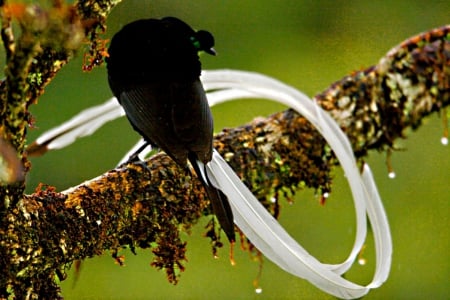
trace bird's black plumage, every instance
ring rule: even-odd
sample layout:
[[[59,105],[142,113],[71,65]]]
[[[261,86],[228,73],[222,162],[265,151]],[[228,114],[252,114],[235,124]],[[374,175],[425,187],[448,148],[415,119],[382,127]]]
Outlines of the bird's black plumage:
[[[235,239],[232,213],[228,201],[223,193],[211,185],[208,179],[203,177],[197,160],[206,165],[212,158],[213,120],[204,89],[199,79],[201,68],[198,52],[203,51],[214,55],[214,38],[208,31],[195,31],[188,25],[175,17],[167,17],[162,19],[148,19],[135,21],[125,26],[113,37],[108,51],[109,55],[107,59],[108,81],[111,89],[124,109],[133,128],[143,136],[146,141],[167,153],[175,162],[184,167],[189,160],[207,192],[212,204],[213,210],[230,241]]]

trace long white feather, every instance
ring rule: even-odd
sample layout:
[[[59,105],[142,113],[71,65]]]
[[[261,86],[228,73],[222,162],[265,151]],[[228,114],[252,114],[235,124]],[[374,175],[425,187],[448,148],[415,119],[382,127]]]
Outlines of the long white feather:
[[[265,99],[272,99],[288,106],[294,109],[310,121],[321,133],[327,141],[335,153],[347,177],[352,191],[355,207],[357,227],[356,228],[356,238],[351,252],[347,259],[341,264],[328,266],[341,274],[345,272],[349,269],[356,258],[364,242],[366,234],[366,209],[365,205],[367,195],[357,166],[354,158],[352,149],[348,139],[333,119],[308,97],[299,91],[276,80],[263,75],[249,72],[230,70],[220,70],[203,72],[202,78],[205,82],[206,89],[228,89],[245,90]]]
[[[107,122],[125,115],[125,114],[122,108],[119,104],[116,98],[112,98],[104,103],[84,110],[79,113],[69,120],[60,125],[45,132],[35,141],[39,145],[47,144],[47,150],[64,148],[75,141],[78,138],[90,135]]]
[[[367,203],[367,212],[374,236],[376,256],[376,267],[373,281],[367,286],[370,288],[376,288],[382,285],[382,283],[386,281],[389,275],[392,257],[393,248],[392,243],[392,239],[386,213],[382,204],[381,198],[378,192],[372,173],[368,164],[364,164],[363,173],[362,175],[364,183],[370,195],[369,199],[372,200]]]
[[[207,89],[214,89],[233,90],[234,97],[242,91],[249,92],[256,96],[275,100],[291,107],[307,118],[319,130],[330,145],[338,158],[349,180],[354,199],[357,218],[357,233],[353,248],[347,260],[338,265],[322,264],[310,255],[290,237],[262,206],[238,179],[223,159],[218,159],[217,152],[209,165],[210,177],[215,177],[215,183],[222,188],[229,198],[236,217],[235,221],[238,226],[250,239],[260,251],[282,268],[291,273],[308,280],[320,288],[336,296],[344,298],[352,298],[364,296],[372,288],[379,286],[388,276],[391,262],[392,246],[389,228],[384,210],[372,176],[369,167],[365,165],[363,177],[360,176],[349,141],[336,122],[315,103],[296,90],[277,81],[262,75],[238,71],[225,70],[205,72],[203,77]],[[351,266],[365,240],[366,230],[365,218],[366,210],[374,232],[377,255],[376,271],[372,283],[365,287],[354,284],[336,275],[346,272]]]
[[[223,191],[228,197],[234,216],[236,224],[240,229],[249,239],[264,255],[286,271],[296,276],[306,279],[321,289],[337,297],[348,299],[358,298],[364,296],[369,290],[367,287],[361,286],[344,279],[322,264],[312,256],[293,239],[267,211],[246,187],[219,154],[215,151],[211,162],[207,164],[207,172],[212,184]]]

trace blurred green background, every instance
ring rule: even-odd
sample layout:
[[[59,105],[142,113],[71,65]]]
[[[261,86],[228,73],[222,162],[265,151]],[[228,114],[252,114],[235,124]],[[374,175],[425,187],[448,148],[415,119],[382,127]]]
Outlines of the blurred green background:
[[[136,19],[171,15],[179,17],[198,29],[206,29],[215,34],[218,57],[202,56],[204,69],[229,68],[256,71],[272,76],[294,86],[312,96],[346,74],[375,64],[393,46],[417,33],[449,23],[450,1],[244,1],[170,1],[126,0],[115,8],[108,20],[108,38],[127,23]],[[394,153],[392,162],[398,178],[388,180],[384,153],[371,153],[367,160],[371,165],[389,217],[394,243],[394,253],[390,278],[383,286],[370,292],[366,299],[450,299],[449,224],[449,148],[441,145],[442,119],[435,114],[416,132],[407,132],[408,139],[396,143],[401,150]],[[307,282],[289,275],[266,260],[260,282],[263,292],[256,295],[252,282],[258,271],[258,265],[250,260],[247,253],[236,250],[236,266],[230,266],[227,247],[221,250],[219,259],[213,260],[208,240],[202,237],[206,217],[186,239],[188,243],[188,261],[179,285],[173,286],[166,281],[165,274],[150,267],[151,251],[138,251],[137,257],[126,251],[126,267],[116,266],[109,254],[87,260],[83,264],[78,282],[74,285],[72,270],[62,286],[65,299],[333,299]],[[341,170],[337,168],[333,191],[325,206],[320,206],[312,191],[300,191],[293,206],[282,200],[281,224],[310,252],[325,262],[336,263],[343,261],[351,248],[355,231],[352,200]],[[41,182],[56,186],[59,191],[112,169],[138,137],[124,118],[108,124],[92,136],[80,140],[72,146],[32,160],[33,167],[28,179],[28,188],[30,192]],[[29,142],[48,129],[64,121],[84,108],[101,103],[111,96],[107,83],[104,66],[86,74],[81,71],[82,57],[82,53],[62,70],[32,110],[38,129],[29,130]],[[284,108],[280,105],[255,100],[235,102],[213,108],[216,129],[243,124],[258,116],[265,116]],[[365,266],[356,264],[346,276],[362,285],[371,281],[374,268],[373,244],[370,235],[364,255],[368,262]]]

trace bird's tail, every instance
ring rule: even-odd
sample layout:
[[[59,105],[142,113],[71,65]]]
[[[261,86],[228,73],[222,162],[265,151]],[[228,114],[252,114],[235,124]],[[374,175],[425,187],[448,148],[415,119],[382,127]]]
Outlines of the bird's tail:
[[[234,214],[235,222],[238,227],[258,250],[284,270],[294,275],[308,280],[321,289],[337,297],[347,299],[361,298],[371,289],[381,285],[386,279],[389,272],[390,260],[392,251],[387,222],[381,202],[372,200],[380,198],[374,185],[370,187],[370,200],[368,204],[370,208],[368,213],[369,219],[374,226],[374,236],[378,258],[376,274],[372,283],[366,286],[357,285],[341,276],[342,270],[335,267],[340,265],[328,265],[320,262],[297,243],[267,211],[242,182],[222,157],[214,150],[212,159],[206,166],[206,172],[211,184],[222,190],[230,200],[230,204]],[[373,182],[369,168],[365,165],[364,176],[366,182]],[[378,228],[384,228],[382,233]]]
[[[228,239],[232,244],[235,240],[235,232],[233,214],[230,205],[226,196],[223,192],[212,185],[210,181],[206,172],[205,165],[194,156],[196,155],[190,155],[189,159],[198,177],[202,183],[209,197],[212,207],[213,211],[217,218]]]

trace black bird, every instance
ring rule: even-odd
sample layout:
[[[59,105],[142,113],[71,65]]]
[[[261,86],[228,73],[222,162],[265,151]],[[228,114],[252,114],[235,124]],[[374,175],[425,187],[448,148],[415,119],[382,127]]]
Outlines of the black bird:
[[[195,31],[183,21],[173,17],[166,17],[162,19],[145,19],[136,21],[126,25],[113,37],[108,50],[109,57],[107,57],[108,82],[113,93],[123,107],[132,126],[150,144],[165,151],[176,163],[183,167],[187,167],[187,159],[191,163],[198,177],[202,182],[211,201],[213,210],[231,243],[235,241],[235,236],[232,211],[225,195],[211,184],[202,169],[212,158],[213,120],[204,89],[199,79],[201,68],[198,52],[202,51],[214,55],[214,38],[208,31]]]

